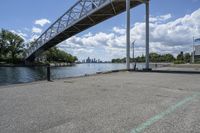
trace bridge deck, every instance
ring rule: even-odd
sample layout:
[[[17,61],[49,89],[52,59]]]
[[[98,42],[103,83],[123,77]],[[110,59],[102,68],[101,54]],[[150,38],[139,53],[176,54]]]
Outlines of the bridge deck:
[[[62,16],[43,33],[37,40],[33,46],[28,49],[26,60],[32,60],[43,52],[51,47],[56,45],[76,34],[77,34],[103,21],[119,14],[126,10],[126,1],[124,0],[97,0],[93,3],[91,3],[87,5],[87,1],[81,0],[78,2],[69,10]],[[131,0],[131,8],[135,7],[141,4],[142,4],[141,0]],[[77,6],[78,6],[82,5],[81,9],[79,6],[78,12],[77,10]],[[63,23],[65,19],[65,23],[63,25]],[[65,18],[66,16],[67,14],[67,19]]]

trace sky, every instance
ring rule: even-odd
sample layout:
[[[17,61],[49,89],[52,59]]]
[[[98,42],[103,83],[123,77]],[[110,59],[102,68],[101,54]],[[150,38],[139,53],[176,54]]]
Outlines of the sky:
[[[176,56],[181,51],[188,52],[192,52],[192,39],[194,35],[196,38],[200,37],[200,0],[150,0],[150,52],[156,52],[162,54],[170,53]],[[72,6],[78,0],[1,0],[0,9],[0,28],[8,29],[24,38],[26,42],[32,41],[33,40],[41,35],[43,31],[47,29],[52,23]],[[126,35],[125,37],[126,13],[121,14],[103,22],[80,33],[68,39],[57,45],[61,49],[78,57],[79,61],[85,59],[88,57],[104,60],[105,61],[114,58],[123,58],[126,54]],[[131,10],[131,41],[135,41],[135,56],[145,54],[145,5],[143,4]]]

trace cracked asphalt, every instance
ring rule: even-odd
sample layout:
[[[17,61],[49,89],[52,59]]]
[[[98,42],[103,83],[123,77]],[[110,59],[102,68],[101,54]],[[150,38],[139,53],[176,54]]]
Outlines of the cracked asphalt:
[[[129,72],[117,72],[119,73],[103,74],[85,77],[64,79],[51,82],[44,81],[25,84],[5,86],[0,86],[0,133],[140,133],[200,133],[200,94],[200,75],[196,74],[145,73]],[[197,97],[191,97],[195,95]]]

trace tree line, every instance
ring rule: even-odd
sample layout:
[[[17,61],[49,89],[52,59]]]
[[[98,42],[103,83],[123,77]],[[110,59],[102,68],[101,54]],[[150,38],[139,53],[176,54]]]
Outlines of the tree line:
[[[27,50],[26,45],[26,43],[24,39],[18,35],[8,30],[2,29],[0,31],[0,63],[8,63],[19,64],[24,63],[24,59],[25,51]],[[59,62],[74,63],[76,60],[77,62],[77,57],[73,56],[70,54],[66,53],[66,52],[61,50],[56,47],[54,47],[50,49],[42,54],[42,56],[46,58],[45,62]],[[29,45],[34,45],[34,42],[29,42]]]
[[[66,52],[61,50],[56,47],[53,47],[48,50],[49,51],[44,52],[42,56],[45,56],[46,57],[46,61],[51,62],[60,62],[73,63],[78,60],[76,56],[72,56],[71,54],[66,53]]]
[[[191,63],[191,55],[190,53],[186,53],[184,54],[183,52],[179,52],[181,53],[176,56],[178,57],[175,57],[171,54],[162,54],[154,53],[150,53],[149,57],[151,62],[172,62],[176,64]],[[143,55],[141,56],[139,56],[133,59],[132,57],[130,60],[132,62],[137,62],[142,63],[140,62],[145,62],[145,56]],[[126,58],[121,58],[123,59],[118,58],[116,59],[112,59],[112,63],[124,63],[126,62]]]

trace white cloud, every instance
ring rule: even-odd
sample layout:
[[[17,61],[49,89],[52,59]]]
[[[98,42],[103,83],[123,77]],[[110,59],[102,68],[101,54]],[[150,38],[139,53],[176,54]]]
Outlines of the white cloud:
[[[40,35],[33,35],[29,40],[29,42],[32,42],[36,40],[39,36]]]
[[[14,31],[16,30],[11,30],[12,33],[13,31],[13,33],[18,35],[26,41],[26,39],[28,36],[28,35],[20,30]]]
[[[90,32],[88,33],[82,36],[86,37],[90,37],[94,35]]]
[[[153,17],[152,15],[150,18],[150,22],[155,23],[155,22],[160,23],[164,22],[170,19],[171,17],[172,19],[172,15],[170,14],[166,14],[164,15]]]
[[[171,20],[172,16],[171,14],[161,15],[162,16],[151,17],[150,26],[150,52],[167,53],[171,53],[175,55],[181,51],[191,52],[192,46],[192,36],[196,34],[196,36],[200,34],[200,9],[199,9],[190,14],[175,20]],[[91,55],[91,50],[96,51],[103,48],[102,57],[107,56],[108,59],[120,57],[124,57],[125,55],[126,40],[125,33],[126,28],[114,27],[113,32],[109,33],[100,32],[95,34],[89,33],[85,35],[79,36],[74,36],[60,44],[59,47],[68,51],[77,51],[75,52],[78,56],[84,53],[77,53],[83,51],[89,55]],[[139,55],[143,54],[145,49],[145,22],[136,22],[131,29],[131,41],[136,40],[136,54]]]
[[[38,34],[42,33],[42,29],[35,27],[32,28],[32,33],[37,33],[35,34],[39,33]]]
[[[17,31],[12,30],[10,31],[20,36],[21,37],[27,37],[29,36],[25,33],[21,32],[23,31],[18,30],[20,31]]]
[[[50,20],[46,19],[38,19],[40,20],[36,20],[35,23],[36,25],[40,25],[42,27],[47,24],[50,24],[51,23]]]
[[[126,30],[124,28],[114,27],[113,30],[115,33],[124,34],[125,34]]]

